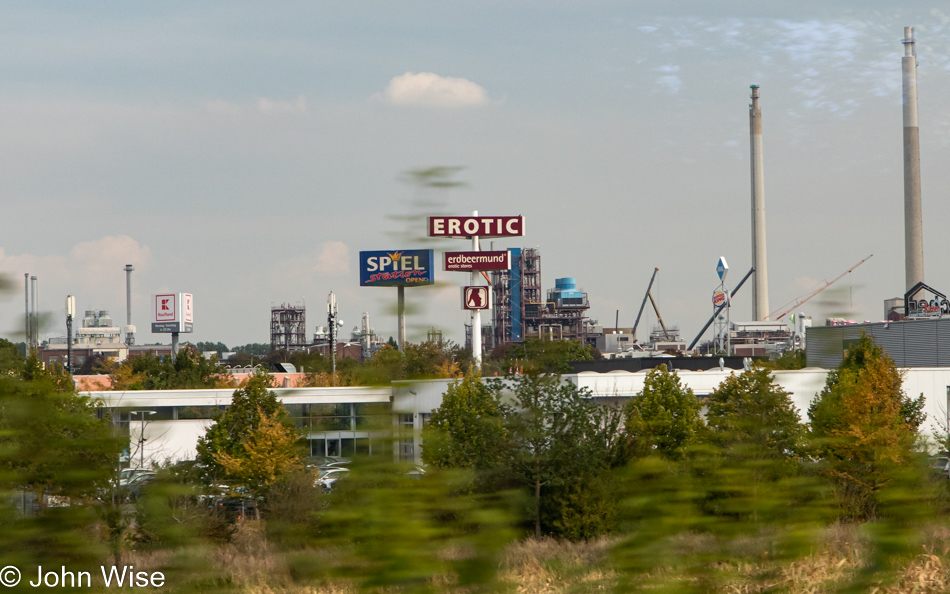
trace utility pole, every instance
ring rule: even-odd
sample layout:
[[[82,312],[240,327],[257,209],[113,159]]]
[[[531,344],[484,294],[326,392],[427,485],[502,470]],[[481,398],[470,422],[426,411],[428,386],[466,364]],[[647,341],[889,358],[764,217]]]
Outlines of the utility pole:
[[[156,414],[156,411],[139,410],[130,412],[130,416],[136,414],[141,414],[141,426],[139,442],[140,446],[140,468],[145,469],[144,460],[144,448],[145,438],[144,434],[145,422],[145,414],[151,415]]]

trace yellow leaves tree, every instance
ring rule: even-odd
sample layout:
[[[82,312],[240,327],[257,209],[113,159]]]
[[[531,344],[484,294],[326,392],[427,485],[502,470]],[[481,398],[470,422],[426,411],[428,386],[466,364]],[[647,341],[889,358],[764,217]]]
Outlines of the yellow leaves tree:
[[[914,460],[919,427],[925,419],[923,396],[912,400],[903,393],[903,376],[887,353],[867,335],[862,335],[859,341],[847,350],[840,366],[829,374],[825,387],[809,408],[812,442],[835,486],[836,496],[847,517],[864,519],[876,516],[878,492],[888,486],[895,471],[902,466],[910,466]]]
[[[266,414],[258,407],[257,412],[260,416],[260,422],[251,432],[244,444],[243,450],[240,455],[232,455],[225,451],[219,451],[214,454],[215,461],[223,467],[228,477],[257,495],[261,496],[285,474],[299,467],[302,459],[297,444],[298,436],[294,430],[272,414]]]

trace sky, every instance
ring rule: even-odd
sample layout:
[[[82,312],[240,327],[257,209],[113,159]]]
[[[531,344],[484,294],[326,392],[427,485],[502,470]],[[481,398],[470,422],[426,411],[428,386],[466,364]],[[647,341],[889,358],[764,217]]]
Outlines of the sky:
[[[926,283],[942,292],[950,291],[950,269],[942,263],[941,227],[950,217],[950,110],[950,8],[934,0],[914,2],[613,2],[250,2],[57,2],[5,4],[0,9],[0,194],[5,211],[0,246],[0,271],[11,283],[0,304],[0,330],[10,340],[23,340],[24,272],[37,276],[39,309],[53,314],[40,338],[65,335],[64,298],[75,294],[78,311],[108,309],[118,324],[126,321],[124,265],[132,263],[132,319],[139,344],[169,339],[149,332],[151,294],[182,291],[195,295],[195,332],[182,340],[243,344],[268,341],[271,306],[306,304],[308,335],[325,323],[327,295],[335,292],[346,333],[366,311],[383,339],[396,334],[396,289],[359,287],[358,253],[424,246],[427,214],[525,216],[526,236],[494,240],[494,247],[539,247],[544,292],[560,277],[574,277],[591,302],[590,317],[607,326],[632,326],[653,270],[660,269],[652,291],[664,320],[690,342],[711,314],[717,261],[726,257],[731,288],[751,266],[749,85],[759,84],[762,114],[770,310],[790,304],[871,254],[871,259],[799,309],[819,322],[832,315],[862,321],[883,319],[883,301],[904,293],[901,68],[903,26],[916,26]],[[430,326],[461,343],[468,316],[460,310],[460,288],[468,275],[437,270],[438,287],[410,290],[409,340],[419,341]],[[439,166],[460,168],[451,177],[458,187],[434,189],[414,185],[408,172]],[[734,298],[732,321],[751,318],[751,290],[747,286]],[[467,250],[464,240],[441,240],[434,249]],[[640,328],[657,323],[648,310]]]

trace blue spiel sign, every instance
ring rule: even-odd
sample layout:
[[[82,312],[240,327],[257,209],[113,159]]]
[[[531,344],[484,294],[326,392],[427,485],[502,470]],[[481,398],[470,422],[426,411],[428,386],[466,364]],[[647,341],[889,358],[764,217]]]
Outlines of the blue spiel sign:
[[[400,286],[418,286],[434,284],[434,261],[433,250],[403,250],[399,251],[360,251],[360,286],[381,286],[385,287]]]

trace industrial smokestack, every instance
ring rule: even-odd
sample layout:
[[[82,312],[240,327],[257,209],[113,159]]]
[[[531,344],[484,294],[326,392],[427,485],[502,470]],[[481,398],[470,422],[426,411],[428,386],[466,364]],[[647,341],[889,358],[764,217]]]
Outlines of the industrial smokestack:
[[[765,206],[764,195],[764,170],[762,152],[762,132],[761,111],[758,105],[758,85],[751,85],[750,124],[752,208],[752,260],[754,269],[753,288],[753,303],[752,316],[755,321],[766,320],[769,313],[766,246]]]
[[[131,273],[134,269],[132,264],[127,264],[124,269],[126,271],[127,281],[127,323],[125,328],[126,336],[126,344],[131,347],[134,343],[134,338],[135,328],[132,324],[131,309]]]
[[[29,280],[30,274],[25,272],[25,334],[26,336],[27,352],[32,344],[32,331],[30,307],[30,301]],[[30,355],[28,351],[26,355]]]
[[[905,271],[906,289],[910,289],[919,282],[924,282],[921,192],[920,177],[919,132],[917,106],[917,61],[913,27],[904,27],[904,54],[902,58],[903,102],[904,199],[905,249]]]
[[[31,328],[29,344],[31,348],[38,348],[39,344],[38,337],[38,327],[37,304],[36,286],[37,280],[36,276],[30,275],[31,291]]]

